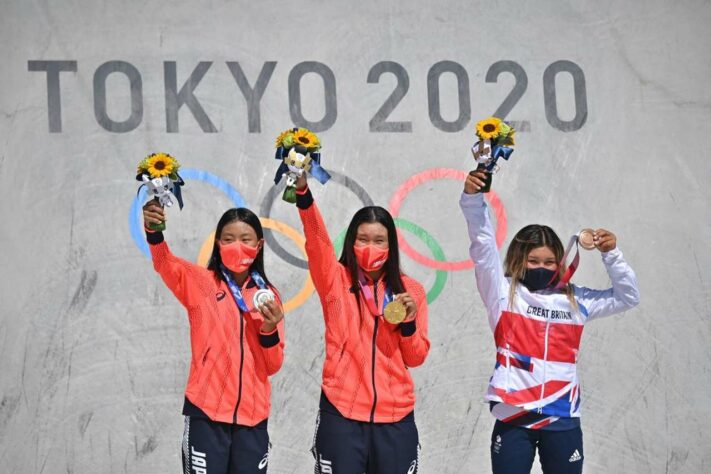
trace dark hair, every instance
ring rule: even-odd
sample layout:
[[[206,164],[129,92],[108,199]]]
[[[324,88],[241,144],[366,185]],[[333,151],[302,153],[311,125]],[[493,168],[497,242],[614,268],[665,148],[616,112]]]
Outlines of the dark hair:
[[[215,242],[207,268],[213,272],[216,279],[225,281],[220,268],[222,264],[221,257],[217,243],[225,226],[234,222],[244,222],[254,229],[259,240],[263,239],[263,231],[259,217],[247,208],[233,208],[226,211],[219,220],[215,232]],[[263,278],[268,286],[272,286],[265,273],[263,258],[264,248],[262,247],[250,267],[250,271],[257,271]]]
[[[346,232],[343,248],[339,262],[348,269],[352,281],[351,291],[356,294],[361,290],[358,284],[358,276],[359,268],[353,248],[355,244],[358,227],[365,223],[380,223],[387,229],[389,250],[388,257],[383,267],[388,288],[395,294],[403,293],[405,290],[402,282],[399,258],[399,250],[397,234],[393,218],[387,210],[378,206],[367,206],[356,212],[351,221]]]

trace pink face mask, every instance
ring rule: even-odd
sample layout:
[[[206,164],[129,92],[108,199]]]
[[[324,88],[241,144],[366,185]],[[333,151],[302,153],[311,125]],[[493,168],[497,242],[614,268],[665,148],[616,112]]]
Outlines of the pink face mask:
[[[240,241],[236,241],[229,244],[222,244],[218,242],[220,255],[223,263],[228,269],[236,273],[241,273],[247,270],[254,261],[259,251],[259,247],[252,247]]]
[[[360,246],[354,246],[354,251],[358,265],[365,271],[368,272],[376,271],[382,268],[389,255],[389,249],[380,247],[372,244]]]

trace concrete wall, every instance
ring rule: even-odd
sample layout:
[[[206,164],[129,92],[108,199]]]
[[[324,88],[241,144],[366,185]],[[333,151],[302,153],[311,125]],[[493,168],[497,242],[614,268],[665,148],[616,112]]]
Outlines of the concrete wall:
[[[295,210],[278,199],[269,210],[265,203],[277,163],[272,158],[274,136],[293,123],[317,129],[323,142],[323,165],[363,188],[355,193],[336,181],[314,188],[334,237],[367,197],[384,206],[412,176],[430,176],[408,194],[399,213],[434,237],[449,262],[467,259],[468,239],[457,204],[461,185],[448,170],[470,170],[474,122],[502,109],[520,130],[515,154],[496,177],[494,187],[506,214],[506,242],[523,224],[548,223],[564,238],[583,227],[606,227],[617,233],[622,251],[638,273],[643,303],[633,311],[589,325],[581,352],[586,473],[698,473],[711,471],[709,427],[711,263],[709,215],[711,170],[706,149],[711,118],[709,4],[703,1],[493,2],[469,1],[254,2],[226,1],[4,1],[0,2],[0,218],[0,361],[0,463],[3,472],[52,473],[160,473],[180,470],[181,404],[189,357],[186,314],[159,279],[131,235],[135,164],[150,151],[170,151],[188,168],[213,174],[218,180],[187,179],[184,211],[170,210],[167,237],[175,253],[193,260],[223,211],[233,203],[214,183],[233,185],[250,208],[301,231]],[[481,399],[494,361],[494,347],[470,268],[438,272],[404,255],[404,269],[429,287],[443,286],[430,306],[431,352],[425,366],[414,370],[423,473],[477,473],[489,470],[488,439],[493,421]],[[270,433],[274,444],[270,473],[303,473],[312,470],[311,446],[323,355],[323,323],[315,294],[287,314],[287,354],[284,368],[274,377]],[[274,237],[290,258],[268,249],[267,272],[287,297],[297,297],[307,272],[294,261],[300,252],[292,239],[278,232]],[[596,288],[609,284],[597,254],[585,252],[576,282]],[[408,241],[425,256],[432,256],[417,235],[406,233]],[[393,108],[382,110],[394,90],[402,98]]]

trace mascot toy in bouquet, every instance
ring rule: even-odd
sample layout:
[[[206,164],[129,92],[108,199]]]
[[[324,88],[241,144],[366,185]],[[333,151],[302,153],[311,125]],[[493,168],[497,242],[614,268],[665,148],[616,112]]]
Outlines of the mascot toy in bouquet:
[[[317,135],[305,128],[291,128],[281,133],[276,140],[276,149],[275,159],[283,161],[275,174],[275,184],[279,183],[282,177],[286,177],[286,188],[281,199],[290,203],[296,203],[296,180],[305,173],[309,173],[323,185],[330,179],[329,173],[320,166],[320,152],[321,144]]]
[[[177,160],[169,154],[163,153],[155,153],[146,157],[138,164],[136,180],[143,183],[139,188],[139,192],[142,187],[146,185],[148,191],[148,195],[153,197],[159,201],[161,207],[171,207],[173,203],[171,196],[175,196],[181,210],[183,207],[183,202],[180,187],[185,184],[183,180],[178,174],[178,170],[180,166]],[[149,224],[150,231],[164,231],[166,228],[165,221],[160,224]]]

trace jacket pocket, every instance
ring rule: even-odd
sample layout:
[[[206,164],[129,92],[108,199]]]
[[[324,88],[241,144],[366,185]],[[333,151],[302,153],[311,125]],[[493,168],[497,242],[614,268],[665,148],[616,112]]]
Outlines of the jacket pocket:
[[[208,347],[204,353],[202,357],[201,364],[202,367],[204,367],[207,361],[209,353],[211,349],[211,347]]]

